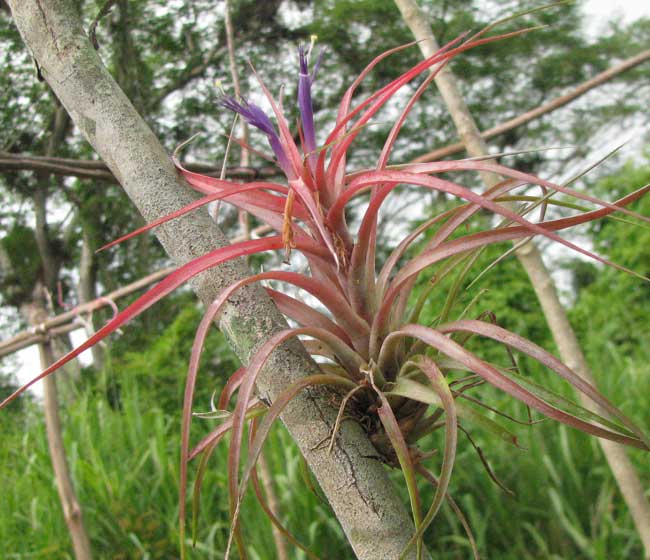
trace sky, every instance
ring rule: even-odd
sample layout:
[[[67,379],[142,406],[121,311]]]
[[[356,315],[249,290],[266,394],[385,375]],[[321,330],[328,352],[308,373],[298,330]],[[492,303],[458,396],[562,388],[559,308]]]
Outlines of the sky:
[[[610,0],[585,0],[584,6],[586,32],[595,36],[606,27],[608,21],[620,18],[622,22],[627,23],[644,16],[650,17],[650,0],[618,0],[615,4]],[[20,382],[25,382],[34,377],[40,372],[39,358],[36,345],[17,353],[16,365],[18,369],[17,375]],[[76,346],[85,340],[84,330],[79,330],[72,333],[72,341]],[[90,350],[81,355],[81,364],[86,365],[91,364]],[[41,383],[37,383],[33,388],[34,393],[38,396],[42,395]]]
[[[616,3],[611,0],[586,0],[584,4],[584,13],[588,16],[587,29],[590,33],[597,32],[610,19],[621,17],[623,22],[628,23],[634,20],[645,16],[650,17],[650,1],[646,0],[618,0]]]

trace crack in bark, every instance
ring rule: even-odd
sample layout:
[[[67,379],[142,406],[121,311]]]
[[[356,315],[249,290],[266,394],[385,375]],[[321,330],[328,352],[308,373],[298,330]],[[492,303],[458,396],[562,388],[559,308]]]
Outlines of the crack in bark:
[[[362,491],[359,485],[353,461],[346,449],[340,443],[341,435],[335,435],[335,446],[344,458],[348,466],[348,470],[351,481],[347,484],[347,488],[355,487],[364,504],[369,507],[378,518],[382,518],[373,501],[368,499]],[[334,427],[328,420],[322,409],[320,400],[313,395],[311,391],[306,391],[308,398],[317,410],[323,424],[327,426],[331,434]]]
[[[52,43],[57,54],[61,52],[59,47],[57,38],[55,33],[49,23],[44,9],[41,4],[41,0],[36,0],[36,4],[45,25],[52,39]]]

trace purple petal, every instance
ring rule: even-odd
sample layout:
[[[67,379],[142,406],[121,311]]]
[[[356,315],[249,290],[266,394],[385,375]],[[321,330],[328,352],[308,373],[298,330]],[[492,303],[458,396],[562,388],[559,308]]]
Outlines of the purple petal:
[[[257,128],[266,134],[270,145],[283,171],[288,175],[291,167],[287,156],[277,132],[270,119],[260,107],[244,99],[240,102],[229,96],[223,96],[219,101],[220,105],[240,115],[251,125]]]
[[[220,99],[219,104],[228,109],[242,116],[248,123],[264,132],[268,135],[277,135],[272,123],[269,118],[260,107],[243,99],[240,103],[232,97],[225,96]]]

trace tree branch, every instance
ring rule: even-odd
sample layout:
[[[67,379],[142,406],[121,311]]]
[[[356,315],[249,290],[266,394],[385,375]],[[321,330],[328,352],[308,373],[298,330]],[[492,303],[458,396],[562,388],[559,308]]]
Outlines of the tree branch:
[[[118,182],[115,177],[103,161],[27,155],[0,151],[0,171],[18,171],[23,170],[40,171],[63,176],[75,176],[80,178],[97,179]],[[250,167],[234,166],[226,169],[226,176],[230,178],[237,178],[251,180],[276,176],[280,173],[275,166]],[[220,173],[221,167],[198,163],[183,163],[185,167],[193,171],[215,176]]]
[[[185,206],[196,198],[180,178],[164,149],[102,64],[87,38],[72,0],[9,0],[15,22],[25,42],[40,64],[44,77],[70,114],[75,123],[106,163],[146,219],[151,221]],[[375,450],[358,423],[346,422],[332,454],[318,445],[331,433],[337,412],[323,395],[307,392],[291,403],[282,418],[318,480],[358,557],[364,559],[397,558],[413,532],[411,520],[382,466],[368,456]],[[286,322],[260,286],[238,292],[221,315],[219,325],[243,363],[247,363],[254,352],[270,336],[286,327]],[[203,210],[158,227],[156,234],[167,251],[179,266],[228,241]],[[278,348],[258,382],[258,393],[272,400],[293,381],[318,370],[297,340]],[[212,302],[225,286],[250,274],[241,259],[202,273],[191,285],[205,304]]]
[[[589,91],[613,79],[622,73],[650,60],[650,50],[646,50],[601,73],[579,85],[571,91],[516,117],[480,133],[481,139],[486,140],[496,137],[528,123],[563,106],[580,97]],[[414,163],[434,161],[456,154],[465,150],[465,143],[457,142],[426,153],[414,159]]]

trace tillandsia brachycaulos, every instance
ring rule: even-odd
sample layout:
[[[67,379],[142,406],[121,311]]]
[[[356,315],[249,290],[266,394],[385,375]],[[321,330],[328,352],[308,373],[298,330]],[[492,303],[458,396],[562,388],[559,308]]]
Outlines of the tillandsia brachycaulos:
[[[191,205],[122,238],[117,243],[213,201],[225,200],[267,224],[276,234],[214,250],[181,267],[124,309],[89,339],[2,402],[3,406],[31,385],[99,341],[200,272],[240,256],[280,250],[288,261],[293,250],[306,257],[308,271],[273,270],[254,274],[227,287],[209,307],[197,331],[190,362],[182,417],[180,521],[183,533],[188,463],[200,455],[199,484],[208,458],[219,441],[230,432],[228,469],[234,541],[241,545],[239,514],[241,502],[272,424],[295,395],[311,386],[331,386],[338,396],[339,415],[331,442],[343,416],[359,419],[384,462],[402,470],[409,493],[415,532],[409,544],[421,558],[423,535],[446,498],[460,515],[447,492],[456,453],[459,423],[491,431],[517,444],[514,434],[480,410],[481,401],[467,398],[466,389],[488,382],[544,416],[591,434],[648,451],[650,440],[626,416],[572,370],[538,345],[498,326],[485,312],[469,320],[469,308],[453,319],[448,304],[431,326],[419,323],[426,296],[446,277],[460,285],[484,247],[540,235],[607,265],[631,272],[560,237],[556,232],[619,212],[650,221],[624,208],[650,190],[647,185],[613,204],[487,160],[475,159],[396,165],[389,164],[396,140],[410,111],[443,65],[465,50],[521,33],[527,30],[496,36],[461,36],[361,101],[354,98],[357,88],[378,63],[413,44],[393,48],[373,59],[343,95],[334,126],[322,144],[318,144],[311,96],[321,59],[311,65],[311,48],[298,47],[298,142],[281,108],[258,76],[258,82],[272,110],[275,122],[258,106],[246,100],[222,97],[221,106],[234,112],[265,135],[286,182],[258,181],[243,184],[190,172],[174,157],[175,164],[190,185],[204,196]],[[249,362],[229,377],[215,407],[226,412],[236,394],[235,408],[220,415],[222,424],[190,450],[190,424],[199,359],[209,328],[229,298],[246,284],[274,280],[306,292],[322,303],[321,311],[287,294],[266,288],[282,313],[297,325],[270,336]],[[424,221],[397,244],[384,262],[376,262],[378,215],[386,198],[400,185],[440,192],[458,201],[456,205]],[[511,369],[485,361],[467,348],[467,342],[478,335],[538,361],[597,404],[602,415],[586,410]],[[255,381],[275,347],[299,336],[308,352],[318,357],[321,373],[300,379],[270,404],[255,397]],[[424,78],[395,119],[374,168],[348,171],[345,160],[362,130],[401,88],[424,74]],[[504,180],[480,194],[447,179],[449,172],[491,172]],[[418,441],[439,428],[445,435],[439,476],[424,465],[433,453],[417,448]],[[501,220],[497,226],[470,234],[463,228],[481,211],[489,211]],[[578,210],[573,216],[548,220],[543,210],[538,221],[529,219],[532,211],[552,203]],[[416,473],[437,487],[427,511],[422,508]],[[356,232],[346,221],[346,210],[364,196],[365,204]],[[418,298],[412,297],[419,275],[433,269],[436,275]],[[551,198],[558,192],[594,205],[593,210]],[[515,193],[530,185],[542,187],[545,194],[536,200]],[[251,425],[246,464],[240,473],[245,427]],[[429,235],[415,255],[412,250],[425,234]],[[505,201],[523,202],[516,210]]]

